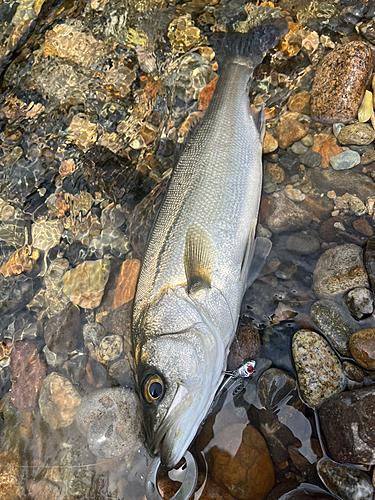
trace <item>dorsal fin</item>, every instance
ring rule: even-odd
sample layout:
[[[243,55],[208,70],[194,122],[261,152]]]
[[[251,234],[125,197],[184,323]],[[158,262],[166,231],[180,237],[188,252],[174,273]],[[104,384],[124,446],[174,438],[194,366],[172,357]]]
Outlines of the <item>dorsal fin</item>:
[[[186,234],[184,256],[184,262],[188,291],[190,293],[203,288],[209,288],[211,287],[214,258],[214,253],[210,239],[206,231],[200,226],[193,224],[188,229]]]

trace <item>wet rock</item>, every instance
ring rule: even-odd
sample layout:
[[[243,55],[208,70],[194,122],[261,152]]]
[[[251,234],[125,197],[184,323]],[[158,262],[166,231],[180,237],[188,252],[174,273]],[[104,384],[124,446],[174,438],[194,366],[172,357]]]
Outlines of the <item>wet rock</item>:
[[[368,370],[375,370],[375,328],[369,328],[356,331],[351,337],[349,345],[351,354],[357,363],[362,367]]]
[[[168,28],[168,37],[173,48],[175,50],[186,52],[198,44],[201,37],[199,28],[195,27],[190,14],[185,14],[173,20],[170,24]]]
[[[131,366],[130,362],[128,358],[122,358],[110,364],[108,371],[109,375],[119,384],[126,387],[132,387],[133,383],[133,378]]]
[[[317,153],[321,155],[321,161],[319,166],[324,169],[329,167],[329,162],[330,158],[339,154],[343,151],[341,147],[337,144],[336,139],[332,134],[321,133],[314,136],[314,141],[311,151]]]
[[[307,167],[312,168],[319,167],[322,161],[322,157],[320,153],[318,152],[312,151],[308,151],[300,155],[300,162]]]
[[[22,341],[14,344],[10,357],[10,366],[12,374],[11,378],[12,382],[11,401],[19,410],[33,410],[37,405],[40,392],[43,382],[46,376],[46,366],[38,351],[38,345]]]
[[[360,163],[360,156],[356,151],[346,150],[338,155],[331,157],[329,161],[331,166],[335,170],[347,170],[352,168]]]
[[[285,244],[286,247],[289,251],[303,255],[307,255],[311,254],[315,252],[320,249],[320,244],[318,240],[315,236],[309,234],[301,233],[297,233],[289,236]]]
[[[307,330],[299,330],[294,336],[292,342],[292,353],[297,373],[298,381],[301,393],[304,400],[308,405],[315,409],[320,407],[322,403],[334,395],[341,392],[345,387],[345,376],[340,363],[334,352],[323,338],[317,333]]]
[[[71,425],[75,418],[76,413],[81,401],[81,397],[69,380],[53,371],[44,381],[40,394],[39,403],[40,411],[43,418],[49,425],[53,429],[57,429]]]
[[[308,91],[305,91],[295,94],[288,99],[287,106],[289,111],[296,112],[309,115],[310,109],[310,95]]]
[[[331,493],[343,500],[372,500],[374,491],[371,481],[368,475],[361,471],[352,467],[336,463],[326,458],[319,461],[317,468],[319,476],[324,484]]]
[[[373,293],[367,288],[362,287],[358,287],[351,290],[346,294],[345,299],[345,303],[348,309],[352,315],[355,319],[360,320],[372,314],[374,308],[373,297]]]
[[[49,251],[52,248],[60,242],[61,237],[64,227],[61,221],[57,220],[51,221],[43,221],[37,222],[33,224],[31,229],[32,237],[32,243],[34,247],[44,252],[44,263],[46,269],[47,263],[46,259]],[[44,271],[41,273],[44,274]]]
[[[243,363],[260,357],[260,352],[261,346],[259,332],[253,325],[241,325],[238,329],[237,335],[232,344],[230,350],[227,361],[227,369],[230,371],[234,370],[240,367]]]
[[[33,288],[33,280],[22,275],[5,278],[0,274],[0,313],[11,312],[16,312],[23,308],[32,298],[34,293]]]
[[[350,362],[346,361],[344,361],[342,365],[343,368],[346,375],[349,379],[359,383],[363,382],[365,375],[361,368],[354,364]]]
[[[354,229],[360,233],[368,237],[369,237],[373,236],[373,230],[372,228],[366,219],[355,219],[352,224]]]
[[[276,164],[274,163],[267,163],[266,166],[265,178],[265,182],[270,181],[268,182],[272,182],[276,184],[283,182],[285,178],[285,174],[283,169]]]
[[[215,438],[216,445],[211,449],[209,453],[212,460],[212,479],[218,484],[233,495],[240,500],[257,500],[266,496],[272,488],[274,484],[274,473],[272,464],[265,441],[261,435],[252,425],[248,424],[242,432],[242,441],[238,441],[238,434],[243,428],[243,424],[233,424],[222,430]]]
[[[83,114],[78,114],[73,116],[73,118],[67,130],[68,134],[68,140],[74,143],[85,152],[92,146],[95,144],[98,136],[96,124],[89,121],[89,117]]]
[[[367,211],[365,204],[357,197],[356,196],[352,196],[349,201],[349,206],[351,210],[356,216],[360,216],[364,215]]]
[[[304,202],[304,206],[308,208],[317,219],[322,222],[329,218],[334,206],[333,201],[325,197],[320,197],[307,195]]]
[[[75,268],[65,273],[63,277],[63,290],[72,302],[84,308],[94,309],[100,305],[104,292],[105,287],[109,277],[110,269],[110,261],[107,259],[101,259],[94,261],[86,261]]]
[[[67,354],[75,349],[80,342],[82,337],[80,326],[80,313],[79,308],[70,302],[60,313],[52,317],[45,323],[44,332],[45,341],[49,349],[56,354]]]
[[[21,489],[19,481],[20,469],[20,462],[19,458],[15,452],[7,451],[0,454],[0,500],[19,500],[21,497]]]
[[[296,202],[300,202],[304,200],[305,198],[305,194],[301,192],[301,190],[293,188],[289,188],[291,189],[285,189],[283,192],[283,193],[286,197],[292,201]]]
[[[29,480],[27,483],[27,491],[33,500],[60,500],[62,493],[61,489],[58,484],[45,478],[38,480]]]
[[[369,165],[374,162],[375,162],[375,150],[373,149],[369,149],[362,154],[361,159],[361,164],[367,166],[365,165]]]
[[[363,265],[362,254],[362,250],[359,246],[352,244],[344,244],[328,250],[322,254],[317,263],[313,273],[313,287],[314,291],[319,298],[332,298],[358,286],[368,287],[367,276]]]
[[[347,123],[356,118],[365,90],[367,80],[372,67],[372,57],[370,48],[366,43],[354,41],[337,47],[321,60],[317,68],[311,93],[310,109],[312,117],[321,122],[330,124],[338,122]],[[346,99],[341,99],[344,94]]]
[[[186,103],[193,99],[197,99],[202,89],[212,80],[217,77],[217,74],[213,71],[209,62],[197,52],[191,52],[186,54],[180,62],[177,76],[175,82],[175,89],[176,95]]]
[[[13,246],[17,249],[22,247],[25,243],[25,222],[23,213],[18,209],[16,209],[10,218],[5,221],[0,221],[0,240],[5,242],[8,245]]]
[[[126,338],[130,339],[130,326],[131,322],[132,306],[133,302],[131,301],[123,305],[108,313],[102,320],[102,324],[105,329],[107,333],[111,333],[124,336]]]
[[[309,225],[312,219],[311,214],[305,209],[297,205],[285,197],[284,195],[277,193],[271,198],[270,205],[266,218],[266,222],[270,230],[274,233],[278,233],[286,231],[294,231],[303,229]]]
[[[375,138],[375,132],[373,128],[369,125],[364,123],[358,123],[346,126],[340,130],[337,138],[339,143],[343,145],[348,145],[352,144],[357,145],[367,145],[371,143]]]
[[[118,278],[117,286],[114,292],[114,296],[112,305],[112,309],[115,309],[120,306],[130,301],[134,298],[136,284],[137,282],[140,266],[140,261],[136,259],[128,259],[122,264]]]
[[[303,145],[301,141],[296,141],[291,147],[291,149],[294,154],[301,155],[307,152],[308,151],[308,147]]]
[[[29,249],[25,247],[21,247],[12,254],[7,262],[3,263],[0,269],[0,273],[5,277],[8,277],[12,275],[17,275],[23,272],[31,272],[35,264],[39,257],[39,251],[35,249],[36,250]]]
[[[369,121],[373,113],[373,95],[371,91],[366,90],[361,104],[358,111],[358,121],[362,123]]]
[[[90,356],[94,359],[98,358],[97,357],[97,350],[102,339],[106,336],[106,332],[102,325],[98,323],[88,323],[83,326],[83,337],[85,346],[89,349]]]
[[[120,388],[102,389],[84,397],[76,415],[76,424],[79,430],[87,437],[90,449],[96,456],[105,458],[124,457],[129,467],[137,451],[141,447],[143,440],[139,403],[138,399],[134,391],[128,388],[122,387]]]
[[[266,131],[265,134],[263,144],[263,154],[267,154],[272,152],[276,150],[278,147],[278,141],[270,134]]]
[[[318,169],[311,170],[310,177],[315,187],[325,193],[330,190],[334,190],[338,196],[341,196],[348,192],[351,193],[355,193],[363,202],[367,202],[367,198],[372,197],[375,190],[375,185],[371,179],[367,176],[356,172],[348,171],[336,171],[329,169],[324,170]]]
[[[299,157],[295,154],[291,152],[286,152],[280,151],[279,155],[278,156],[278,162],[280,167],[281,167],[287,172],[291,175],[298,173],[299,169],[300,162]]]
[[[110,335],[105,337],[104,337],[100,343],[98,350],[98,360],[103,363],[106,364],[119,358],[123,351],[123,338],[119,335]]]
[[[317,326],[327,337],[335,348],[343,355],[350,356],[349,345],[349,339],[358,327],[355,321],[337,304],[331,300],[320,300],[313,304],[310,310],[310,315],[312,320]]]
[[[374,420],[375,412],[375,386],[356,389],[336,395],[324,402],[319,411],[319,415],[323,433],[327,444],[329,453],[332,459],[343,463],[371,465],[375,463],[375,424]]]
[[[366,243],[364,254],[364,262],[365,266],[369,279],[371,287],[374,291],[375,287],[375,237],[371,237]]]
[[[278,141],[278,144],[281,149],[286,149],[290,146],[295,142],[303,138],[307,133],[309,125],[308,122],[303,122],[299,120],[300,116],[299,113],[288,112],[284,114],[281,118],[279,123],[275,129],[274,135],[276,140]]]

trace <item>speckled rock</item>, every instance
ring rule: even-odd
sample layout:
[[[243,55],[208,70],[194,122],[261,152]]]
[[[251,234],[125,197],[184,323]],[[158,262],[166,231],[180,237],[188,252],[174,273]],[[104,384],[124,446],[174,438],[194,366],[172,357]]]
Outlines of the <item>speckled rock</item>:
[[[309,234],[301,233],[297,233],[289,236],[285,244],[286,247],[289,251],[303,255],[308,255],[313,253],[320,249],[320,245],[319,240],[314,236]]]
[[[355,319],[360,320],[372,314],[374,308],[373,295],[372,291],[370,289],[362,287],[358,287],[351,290],[346,294],[345,299],[345,303],[348,309],[352,315]]]
[[[375,328],[369,328],[356,331],[351,337],[349,345],[351,354],[360,366],[368,370],[375,370]]]
[[[212,479],[218,484],[233,495],[240,500],[258,500],[265,497],[273,487],[275,479],[273,467],[266,443],[261,435],[253,426],[249,424],[243,430],[243,424],[232,424],[224,429],[219,433],[215,435],[215,441],[216,445],[210,449],[209,454],[212,460],[212,467],[211,471]],[[242,430],[242,442],[238,437]]]
[[[53,429],[57,429],[71,425],[75,418],[76,413],[81,401],[81,397],[69,380],[53,371],[44,381],[40,394],[39,403],[40,411],[43,418],[50,426]]]
[[[373,197],[375,190],[375,185],[371,178],[365,175],[351,171],[335,171],[332,169],[315,169],[311,171],[310,176],[312,182],[315,187],[322,192],[326,193],[331,190],[334,190],[339,197],[347,193],[354,193],[364,202],[366,202],[368,197]]]
[[[266,216],[266,223],[271,231],[274,233],[279,233],[285,231],[294,231],[306,228],[310,223],[312,219],[311,213],[302,207],[297,205],[280,193],[275,193],[271,199],[269,209]]]
[[[60,313],[52,317],[45,323],[44,330],[44,336],[46,344],[50,350],[56,354],[68,353],[74,350],[80,342],[82,338],[80,316],[79,308],[70,302]]]
[[[335,348],[343,355],[350,356],[349,345],[349,340],[351,336],[358,328],[358,326],[348,313],[337,304],[331,300],[319,300],[313,304],[310,310],[310,314],[311,318],[316,325],[327,337]]]
[[[10,368],[12,373],[11,378],[12,382],[11,399],[12,403],[20,410],[33,410],[37,405],[40,392],[43,382],[46,376],[46,364],[40,355],[36,344],[21,341],[14,344],[10,357]]]
[[[105,458],[124,457],[128,465],[130,465],[137,451],[142,445],[143,438],[138,398],[132,389],[124,387],[117,388],[105,389],[94,392],[84,398],[76,414],[76,424],[79,430],[87,437],[90,449],[94,455]]]
[[[342,366],[347,377],[351,380],[360,383],[364,381],[365,375],[362,369],[353,363],[352,363],[348,361],[344,361],[342,365]]]
[[[335,170],[347,170],[352,168],[360,163],[360,156],[357,152],[350,150],[346,150],[338,155],[331,157],[329,161],[331,166]]]
[[[283,191],[283,193],[286,197],[292,201],[296,202],[300,202],[304,200],[305,198],[305,194],[301,192],[301,190],[294,188],[288,188]]]
[[[352,244],[344,244],[328,250],[322,254],[317,263],[313,273],[313,287],[314,291],[319,298],[332,298],[358,286],[368,287],[367,275],[364,268],[362,257],[362,250],[359,246]]]
[[[351,125],[346,126],[340,130],[337,138],[339,143],[342,145],[367,145],[371,143],[375,138],[375,132],[373,128],[369,125],[364,123],[356,123]]]
[[[370,47],[363,41],[354,41],[337,47],[321,60],[315,74],[311,95],[310,109],[312,117],[322,122],[331,124],[337,122],[347,123],[356,117],[364,92],[369,73],[372,69],[372,57]],[[341,98],[344,94],[345,99]]]
[[[344,392],[329,399],[320,407],[319,414],[322,430],[327,444],[330,457],[338,462],[356,464],[364,464],[368,465],[375,464],[375,386],[372,386]]]
[[[367,213],[367,209],[364,203],[356,196],[352,196],[349,201],[349,206],[351,211],[357,216],[361,216]]]
[[[123,338],[119,335],[110,335],[105,337],[104,337],[100,343],[98,350],[98,360],[103,363],[106,364],[119,358],[123,351]]]
[[[21,489],[19,481],[20,470],[20,459],[17,453],[9,451],[0,453],[0,500],[19,500],[21,497]]]
[[[324,484],[331,493],[343,500],[372,500],[374,492],[370,477],[365,473],[353,467],[336,463],[326,457],[318,462],[317,469],[319,476]]]
[[[299,113],[291,112],[286,112],[281,118],[279,123],[275,129],[274,135],[276,140],[278,141],[278,144],[281,149],[286,149],[290,146],[295,142],[303,138],[307,133],[309,125],[308,122],[303,122],[299,120],[300,116]]]
[[[259,332],[253,325],[248,324],[239,327],[235,338],[230,348],[230,349],[227,361],[227,369],[230,371],[238,368],[245,362],[254,359],[259,358],[261,346]]]
[[[63,277],[63,290],[72,302],[84,308],[94,309],[100,305],[104,292],[105,287],[109,277],[110,269],[110,262],[107,258],[94,261],[86,261],[75,268],[65,273]]]
[[[371,164],[375,162],[375,150],[373,149],[369,149],[362,154],[361,159],[361,164],[363,165],[367,165]]]
[[[88,323],[83,326],[83,337],[85,346],[89,349],[90,356],[94,359],[98,358],[97,357],[97,351],[100,343],[102,339],[106,336],[106,332],[104,328],[101,324],[97,323]]]
[[[341,392],[345,387],[345,376],[340,363],[334,352],[323,338],[317,333],[307,330],[299,330],[294,336],[292,342],[292,353],[297,373],[298,381],[302,397],[306,403],[313,408],[319,408],[321,404],[333,395]]]

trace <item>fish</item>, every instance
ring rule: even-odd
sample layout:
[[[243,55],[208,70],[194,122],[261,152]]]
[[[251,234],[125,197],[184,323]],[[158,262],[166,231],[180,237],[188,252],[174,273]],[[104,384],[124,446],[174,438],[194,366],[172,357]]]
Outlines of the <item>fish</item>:
[[[131,325],[131,336],[135,385],[141,404],[147,448],[152,457],[160,455],[161,465],[168,470],[174,468],[186,453],[207,413],[224,378],[228,352],[235,335],[244,293],[259,273],[270,250],[271,242],[265,238],[255,238],[262,186],[262,146],[265,129],[264,109],[250,108],[249,87],[254,69],[262,60],[266,52],[275,46],[282,35],[286,33],[288,25],[284,17],[254,28],[247,34],[232,33],[221,43],[222,70],[207,111],[190,136],[173,170],[169,185],[149,237],[143,258],[136,288]]]

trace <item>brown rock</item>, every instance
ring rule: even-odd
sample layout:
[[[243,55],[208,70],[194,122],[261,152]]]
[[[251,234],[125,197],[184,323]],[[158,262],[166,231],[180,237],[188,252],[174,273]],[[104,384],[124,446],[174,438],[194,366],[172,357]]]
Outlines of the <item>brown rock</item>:
[[[294,231],[306,228],[310,223],[312,219],[310,212],[300,206],[297,205],[280,193],[275,193],[270,202],[270,206],[266,216],[266,220],[265,221],[272,232],[276,234],[285,231]]]
[[[364,94],[367,80],[372,69],[372,56],[370,47],[363,41],[354,41],[338,47],[325,56],[320,62],[317,68],[311,93],[311,116],[320,122],[330,124],[338,122],[347,123],[356,118],[359,107]]]
[[[309,92],[305,91],[304,91],[291,96],[290,97],[287,104],[289,111],[296,112],[304,114],[309,114],[310,110],[310,96]]]
[[[242,434],[242,441],[237,449],[233,437],[237,437],[244,424],[233,424],[221,431],[215,438],[217,444],[209,451],[213,462],[212,469],[212,477],[214,481],[240,500],[263,500],[273,487],[275,479],[273,467],[266,443],[261,435],[252,425],[248,424]]]
[[[46,321],[44,329],[44,337],[47,347],[56,354],[68,353],[74,350],[81,339],[82,338],[80,324],[80,310],[76,305],[69,303],[61,312]]]
[[[349,218],[345,216],[336,216],[330,218],[321,224],[319,228],[319,234],[322,239],[326,242],[331,242],[338,241],[337,235],[341,232],[340,225],[344,225]]]
[[[338,142],[343,145],[367,145],[371,143],[375,138],[375,132],[373,128],[369,125],[365,123],[356,123],[342,128],[339,133],[337,137]]]
[[[46,376],[46,367],[45,363],[40,357],[37,346],[31,343],[21,341],[15,343],[10,356],[10,366],[12,374],[12,382],[11,401],[19,410],[33,410],[37,405],[39,395],[43,382]]]
[[[349,342],[349,346],[351,353],[353,357],[361,367],[370,370],[375,370],[375,329],[371,328],[363,329],[356,332],[352,335]]]
[[[263,154],[267,154],[272,152],[276,150],[278,147],[278,141],[270,134],[266,131],[265,134],[263,144]]]
[[[280,148],[285,150],[295,142],[301,139],[306,136],[308,131],[309,125],[307,122],[303,122],[299,121],[300,115],[297,113],[288,112],[281,117],[280,121],[275,130],[274,136],[277,141]]]
[[[355,229],[360,233],[370,238],[373,234],[373,230],[372,228],[366,219],[356,219],[352,224],[354,229]]]
[[[339,154],[343,152],[342,148],[337,144],[336,139],[332,134],[320,133],[322,134],[317,134],[314,138],[314,143],[310,150],[318,153],[322,156],[322,160],[319,168],[328,168],[330,158]]]
[[[27,489],[28,493],[32,498],[34,500],[59,500],[62,495],[61,488],[55,483],[48,479],[44,478],[38,481],[34,480],[28,481],[27,485]]]
[[[28,272],[32,271],[34,265],[39,257],[39,252],[37,249],[31,250],[25,247],[21,247],[12,254],[7,262],[2,265],[0,269],[0,273],[4,274],[4,277],[8,277],[12,275],[17,275],[23,272]]]
[[[260,350],[261,346],[259,332],[253,325],[243,325],[239,327],[237,335],[231,346],[227,362],[227,369],[230,371],[234,370],[240,367],[243,363],[260,357]]]
[[[361,157],[361,164],[364,165],[368,165],[375,162],[375,151],[374,149],[370,149],[366,151],[365,151]]]
[[[353,363],[352,363],[348,361],[343,361],[342,366],[347,377],[351,380],[358,382],[363,382],[365,375],[362,369]]]
[[[128,259],[122,264],[118,278],[118,283],[114,293],[114,296],[112,306],[112,310],[128,302],[134,298],[135,290],[139,272],[140,268],[140,261],[136,259]]]
[[[199,500],[236,500],[235,498],[219,486],[213,482],[210,478],[205,476],[204,474],[200,473],[198,477],[197,485],[195,491],[196,493],[201,487],[205,481],[204,491],[199,495]],[[177,492],[181,485],[180,483],[170,480],[168,476],[164,476],[159,480],[158,485],[162,498],[169,499]]]
[[[19,465],[19,461],[17,456],[10,452],[4,452],[0,454],[0,500],[18,500],[21,498],[21,494],[19,480],[20,469]]]
[[[207,109],[210,101],[214,92],[218,79],[218,77],[216,77],[204,87],[200,92],[198,98],[198,109],[201,111],[205,112]]]

